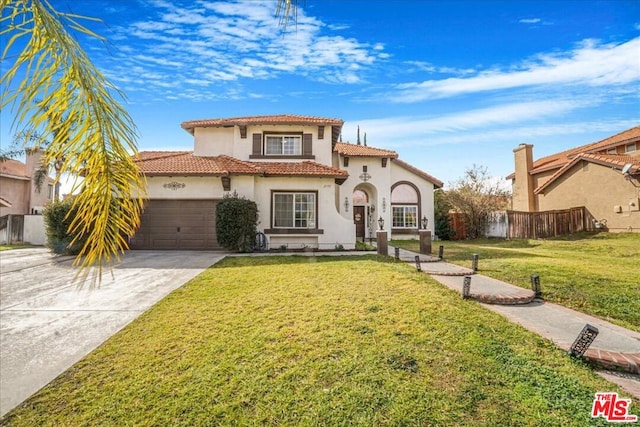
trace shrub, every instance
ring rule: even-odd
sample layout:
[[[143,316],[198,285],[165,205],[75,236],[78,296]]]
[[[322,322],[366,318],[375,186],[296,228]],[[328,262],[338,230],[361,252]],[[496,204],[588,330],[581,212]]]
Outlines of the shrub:
[[[68,232],[71,223],[76,214],[76,210],[73,207],[73,199],[65,199],[65,200],[53,202],[49,204],[44,208],[43,213],[46,229],[47,243],[47,247],[57,254],[68,255],[77,255],[80,251],[86,241],[86,237],[80,237],[76,239],[77,235]]]
[[[216,227],[218,243],[226,249],[236,251],[249,252],[254,250],[255,242],[255,238],[257,231],[258,209],[256,203],[244,197],[240,198],[235,191],[232,195],[227,195],[218,204],[216,210]]]
[[[372,245],[365,243],[367,242],[356,241],[355,248],[356,251],[370,251],[375,250],[375,247]]]

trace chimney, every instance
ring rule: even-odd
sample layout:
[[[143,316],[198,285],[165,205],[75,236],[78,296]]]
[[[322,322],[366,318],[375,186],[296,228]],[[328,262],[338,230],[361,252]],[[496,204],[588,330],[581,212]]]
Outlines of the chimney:
[[[41,194],[46,194],[47,188],[46,182],[44,182],[40,191],[36,188],[35,181],[35,173],[40,167],[43,155],[43,151],[37,148],[27,150],[25,158],[25,173],[30,179],[28,195],[28,204],[29,208],[28,213],[30,214],[34,213],[34,209],[40,206],[39,202],[42,198]]]
[[[518,211],[523,211],[532,212],[536,210],[534,190],[534,181],[533,177],[530,173],[533,167],[533,145],[527,144],[520,144],[514,151],[515,173],[515,177],[513,181],[512,209]]]

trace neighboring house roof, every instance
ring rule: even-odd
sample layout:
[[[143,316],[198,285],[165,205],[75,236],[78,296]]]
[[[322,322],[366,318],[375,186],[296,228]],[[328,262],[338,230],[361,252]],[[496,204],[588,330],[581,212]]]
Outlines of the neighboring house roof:
[[[0,175],[22,180],[29,180],[30,178],[27,174],[26,169],[26,165],[19,161],[11,159],[0,161]]]
[[[604,151],[611,148],[635,142],[640,141],[640,126],[636,126],[612,136],[597,142],[587,144],[547,156],[534,161],[532,169],[530,172],[531,175],[551,170],[561,168],[570,162],[576,156],[582,153],[594,153]],[[505,177],[508,179],[515,179],[515,172]]]
[[[2,197],[0,197],[0,207],[12,207],[12,205],[10,201]]]
[[[443,182],[421,170],[401,160],[396,158],[397,159],[392,159],[392,162],[410,171],[428,181],[434,184],[434,188],[443,188]]]
[[[624,155],[612,155],[585,153],[580,153],[562,167],[551,176],[550,179],[540,186],[533,192],[537,194],[543,193],[545,189],[549,186],[566,172],[579,162],[584,161],[594,163],[613,168],[613,169],[622,170],[625,165],[630,164],[631,166],[629,172],[630,175],[640,175],[640,157]]]
[[[347,143],[343,142],[339,142],[335,144],[334,151],[341,155],[349,157],[349,156],[358,157],[382,157],[397,158],[398,154],[394,151],[375,148],[362,145]]]
[[[325,118],[313,116],[291,115],[267,115],[263,116],[252,116],[228,118],[220,118],[186,121],[181,124],[181,127],[193,135],[195,127],[218,127],[250,125],[319,125],[342,126],[344,122],[342,120],[333,118]]]
[[[171,152],[140,152],[134,160],[143,174],[153,176],[178,175],[206,175],[219,176],[242,175],[281,176],[296,176],[317,177],[348,178],[348,173],[342,170],[310,161],[297,162],[293,163],[287,162],[256,162],[244,161],[224,155],[208,157],[200,156],[194,156],[192,151],[175,151]]]

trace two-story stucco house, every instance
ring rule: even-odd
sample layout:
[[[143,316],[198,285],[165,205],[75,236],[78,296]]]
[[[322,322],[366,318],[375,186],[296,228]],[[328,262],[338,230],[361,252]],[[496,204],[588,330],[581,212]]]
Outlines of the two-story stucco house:
[[[383,219],[391,238],[412,237],[417,235],[423,216],[433,225],[433,190],[443,185],[439,180],[398,159],[397,152],[339,142],[343,121],[338,119],[292,115],[272,115],[187,121],[181,127],[194,136],[194,151],[140,152],[136,160],[141,172],[146,176],[148,197],[138,233],[131,240],[132,249],[220,249],[216,239],[215,218],[216,205],[225,195],[234,193],[256,202],[259,210],[259,231],[265,233],[270,248],[308,248],[330,250],[338,247],[353,248],[356,241],[375,237],[379,218]]]
[[[512,208],[517,211],[535,212],[567,209],[584,206],[599,224],[605,225],[609,231],[640,231],[640,127],[636,126],[600,141],[584,145],[533,161],[533,145],[522,144],[514,150],[515,172],[507,177],[512,180]]]

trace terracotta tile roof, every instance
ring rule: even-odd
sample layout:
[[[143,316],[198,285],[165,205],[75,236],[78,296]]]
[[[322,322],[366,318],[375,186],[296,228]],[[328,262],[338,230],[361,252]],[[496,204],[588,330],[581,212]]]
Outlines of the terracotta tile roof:
[[[625,165],[630,164],[632,165],[629,173],[632,175],[640,175],[640,157],[625,155],[612,155],[588,153],[580,153],[574,157],[571,161],[567,163],[557,171],[542,185],[535,189],[535,194],[541,193],[556,180],[575,165],[581,161],[585,161],[602,165],[618,170],[622,170]]]
[[[403,161],[396,158],[397,159],[392,159],[392,163],[393,162],[417,175],[430,182],[433,183],[435,188],[443,188],[443,182],[421,170]]]
[[[636,141],[640,141],[640,126],[637,126],[619,133],[603,140],[574,149],[577,152],[587,152],[592,153],[604,150],[624,144],[630,143]]]
[[[142,173],[149,176],[178,175],[210,175],[217,176],[240,175],[287,176],[304,176],[323,177],[348,178],[348,172],[311,161],[295,162],[254,162],[244,161],[224,155],[211,157],[194,156],[192,151],[172,152],[140,152],[134,160],[138,165]]]
[[[304,161],[302,162],[255,162],[254,164],[262,170],[262,174],[266,176],[302,176],[325,177],[346,178],[349,176],[348,172],[343,170],[311,161]]]
[[[27,179],[29,178],[26,171],[26,165],[19,161],[11,159],[6,159],[8,160],[0,161],[0,174],[7,175]]]
[[[321,125],[342,126],[344,122],[340,119],[332,118],[325,118],[313,116],[291,115],[265,115],[261,116],[253,116],[226,118],[220,118],[186,121],[181,124],[182,128],[193,134],[194,127],[217,127],[243,125],[269,125],[273,124],[282,125]]]
[[[576,156],[581,153],[589,153],[604,152],[608,149],[633,142],[640,141],[640,126],[636,126],[600,141],[587,144],[557,153],[543,157],[533,162],[533,167],[529,174],[535,174],[547,171],[561,168],[572,160]],[[515,172],[506,177],[506,179],[511,179],[515,178]]]
[[[636,126],[600,141],[581,146],[541,158],[534,162],[532,172],[533,174],[552,169],[559,168],[571,161],[571,159],[581,153],[593,153],[606,150],[621,145],[625,145],[636,140],[640,140],[640,126]]]
[[[137,164],[141,172],[147,175],[204,175],[225,176],[231,174],[260,174],[259,170],[248,162],[244,162],[227,156],[205,157],[199,156],[194,156],[192,151],[182,151],[180,152],[140,152],[134,160]]]
[[[396,158],[399,156],[395,151],[380,149],[372,147],[342,142],[335,143],[334,151],[341,155],[345,156],[362,157],[383,157]]]

